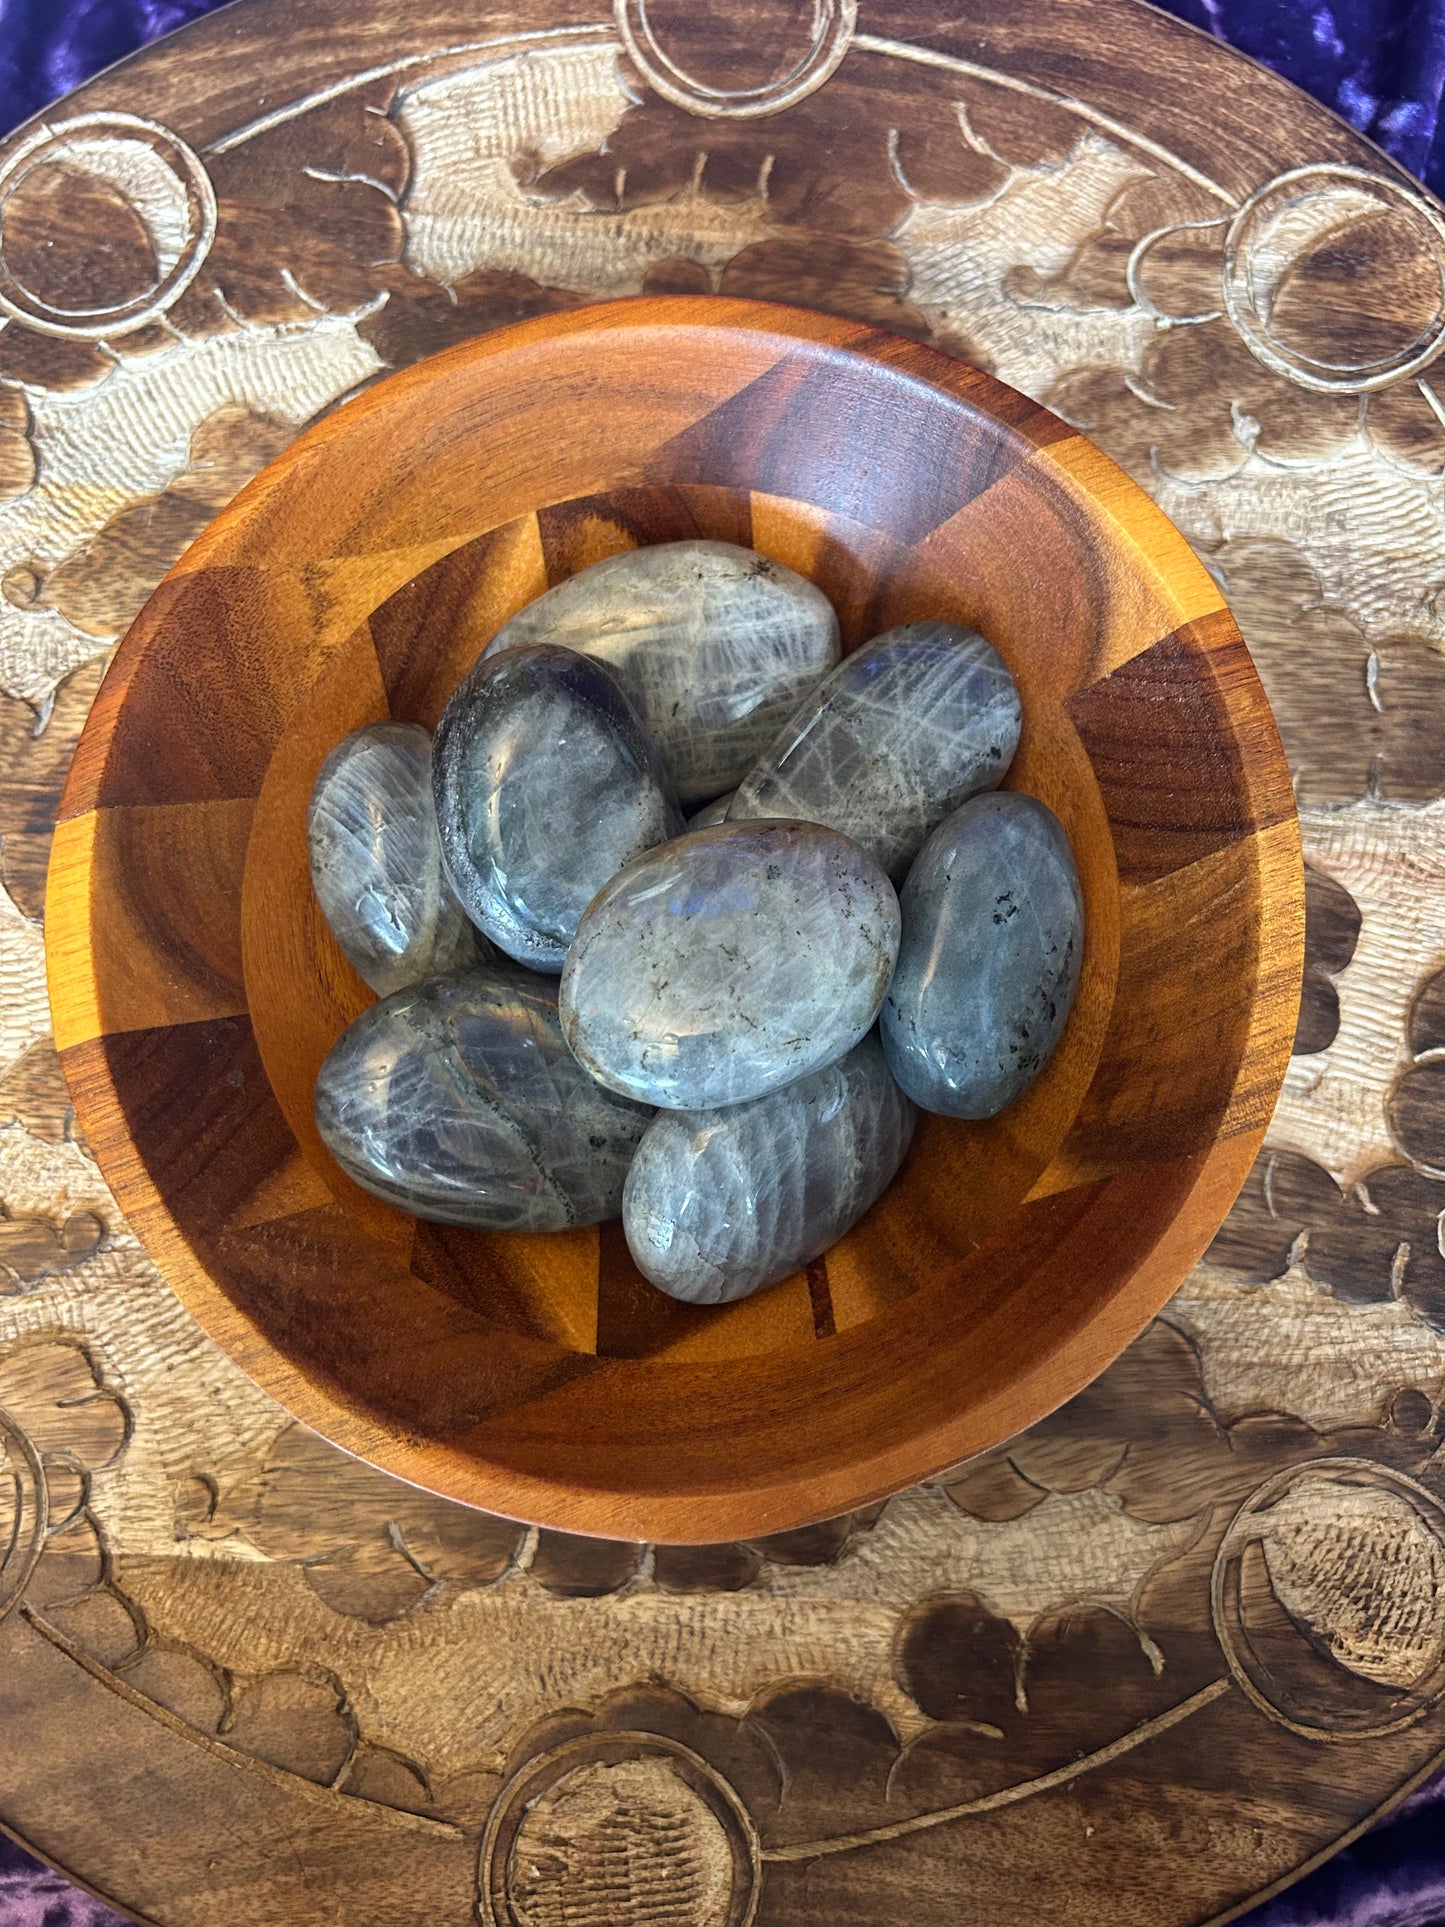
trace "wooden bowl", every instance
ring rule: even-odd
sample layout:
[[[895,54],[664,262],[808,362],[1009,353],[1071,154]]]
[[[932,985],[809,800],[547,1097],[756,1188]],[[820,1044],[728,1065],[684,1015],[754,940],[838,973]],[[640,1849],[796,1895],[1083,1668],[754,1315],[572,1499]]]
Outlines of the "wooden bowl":
[[[846,321],[749,302],[683,298],[610,303],[491,334],[385,381],[308,431],[215,521],[151,598],[107,674],[65,791],[49,880],[48,945],[56,1037],[81,1124],[124,1211],[188,1307],[245,1371],[323,1435],[387,1470],[460,1501],[569,1530],[671,1542],[753,1537],[857,1506],[992,1445],[1046,1414],[1100,1371],[1164,1302],[1208,1243],[1255,1157],[1290,1050],[1302,964],[1302,870],[1290,782],[1263,689],[1217,588],[1162,513],[1090,442],[1024,397],[933,349]],[[1044,1078],[1003,1117],[980,1126],[924,1116],[903,1172],[866,1219],[808,1272],[730,1308],[681,1307],[639,1278],[617,1223],[556,1235],[497,1235],[418,1224],[351,1185],[321,1147],[311,1115],[315,1072],[340,1030],[372,1000],[323,925],[308,882],[305,805],[321,758],[349,730],[387,715],[428,724],[495,630],[549,584],[618,549],[699,534],[754,546],[818,582],[838,607],[847,646],[919,616],[952,617],[980,629],[1008,660],[1022,687],[1026,727],[1009,783],[1048,802],[1071,833],[1087,902],[1087,945],[1077,1009]]]

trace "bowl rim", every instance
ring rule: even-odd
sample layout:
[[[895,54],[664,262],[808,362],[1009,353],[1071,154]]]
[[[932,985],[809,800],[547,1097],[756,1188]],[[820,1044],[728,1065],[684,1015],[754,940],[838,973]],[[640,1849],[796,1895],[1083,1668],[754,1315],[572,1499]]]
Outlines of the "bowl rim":
[[[206,567],[317,455],[449,371],[526,353],[539,343],[620,330],[698,328],[768,334],[880,362],[989,413],[1049,463],[1052,479],[1103,513],[1154,576],[1167,570],[1201,609],[1228,614],[1215,584],[1180,534],[1138,485],[1083,435],[1036,404],[938,349],[862,324],[794,307],[718,296],[640,297],[587,305],[493,330],[389,376],[306,429],[220,512],[168,574],[115,653],[66,780],[48,882],[46,953],[55,1036],[80,1123],[120,1206],[173,1290],[223,1350],[285,1408],[332,1442],[409,1483],[481,1509],[584,1534],[667,1543],[702,1543],[754,1538],[865,1505],[987,1449],[1026,1426],[1036,1423],[1099,1375],[1162,1307],[1210,1241],[1255,1161],[1289,1057],[1303,966],[1303,865],[1292,800],[1270,847],[1270,888],[1259,891],[1258,956],[1273,959],[1271,1020],[1264,1024],[1262,979],[1252,984],[1249,1035],[1237,1076],[1265,1095],[1257,1120],[1210,1143],[1166,1228],[1137,1263],[1062,1341],[961,1413],[811,1478],[761,1476],[744,1486],[641,1492],[495,1465],[437,1438],[418,1439],[378,1421],[280,1349],[231,1298],[198,1256],[130,1138],[123,1102],[104,1065],[78,1048],[105,1033],[90,933],[95,904],[81,836],[62,833],[94,813],[96,788],[126,693],[151,637],[153,604],[167,586]],[[1252,664],[1267,728],[1260,732],[1258,765],[1242,770],[1250,790],[1290,788],[1285,756]],[[987,405],[996,396],[1017,402],[1017,421]]]

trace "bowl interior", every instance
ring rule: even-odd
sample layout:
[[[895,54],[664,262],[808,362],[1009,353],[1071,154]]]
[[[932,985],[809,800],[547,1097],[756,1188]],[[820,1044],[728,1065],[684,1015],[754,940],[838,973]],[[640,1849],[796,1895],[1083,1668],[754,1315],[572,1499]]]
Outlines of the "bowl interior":
[[[49,932],[58,1036],[83,1123],[117,1192],[188,1303],[249,1370],[319,1429],[367,1457],[453,1496],[574,1529],[663,1538],[746,1537],[859,1503],[1027,1425],[1101,1368],[1166,1296],[1210,1236],[1250,1163],[1287,1056],[1299,966],[1299,856],[1288,779],[1253,667],[1212,583],[1168,524],[1099,453],[1042,409],[932,351],[839,322],[736,303],[630,303],[510,330],[395,378],[311,432],[217,521],[137,623],[99,700],[62,810]],[[1064,820],[1079,860],[1088,920],[1080,996],[1059,1050],[1024,1100],[984,1125],[924,1116],[903,1172],[861,1224],[805,1272],[737,1306],[682,1307],[645,1284],[615,1223],[561,1234],[492,1234],[421,1224],[359,1191],[324,1152],[311,1115],[316,1070],[343,1027],[372,1000],[324,926],[308,881],[305,807],[321,758],[348,730],[387,716],[428,725],[498,627],[550,584],[617,550],[697,534],[751,545],[813,579],[838,607],[847,647],[918,616],[950,616],[987,634],[1020,680],[1026,725],[1009,784],[1041,798]]]
[[[824,540],[807,505],[775,497],[756,507],[746,492],[702,485],[618,489],[552,506],[462,546],[387,600],[339,647],[279,742],[263,783],[247,845],[242,886],[242,956],[248,1010],[261,1060],[286,1121],[318,1179],[317,1203],[335,1200],[381,1241],[408,1254],[411,1270],[498,1324],[586,1355],[710,1360],[813,1346],[819,1336],[857,1327],[911,1295],[1010,1216],[1057,1152],[1089,1086],[1112,1005],[1118,965],[1117,883],[1100,793],[1077,737],[1048,716],[1046,690],[1029,691],[1026,732],[1008,784],[1044,798],[1063,819],[1080,854],[1088,914],[1088,944],[1076,1012],[1046,1073],[1006,1118],[975,1125],[924,1115],[904,1171],[867,1218],[825,1256],[776,1289],[726,1307],[683,1306],[654,1290],[634,1267],[618,1223],[555,1234],[489,1233],[416,1222],[354,1186],[327,1153],[315,1128],[312,1095],[321,1062],[341,1032],[375,997],[343,960],[309,888],[305,807],[322,758],[345,731],[388,716],[433,727],[448,696],[503,621],[554,582],[620,549],[695,535],[743,543],[811,576],[839,607],[849,650],[892,624],[925,612],[975,624],[983,615],[948,573],[904,569],[905,547],[854,525],[834,525]]]

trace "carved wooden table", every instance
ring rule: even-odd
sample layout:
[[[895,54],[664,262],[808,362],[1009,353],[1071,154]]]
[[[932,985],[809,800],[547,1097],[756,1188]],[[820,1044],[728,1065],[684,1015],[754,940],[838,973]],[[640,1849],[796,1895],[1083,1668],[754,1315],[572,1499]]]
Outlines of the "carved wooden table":
[[[153,1922],[590,1924],[1149,1923],[1218,1921],[1328,1852],[1439,1761],[1445,1739],[1445,1469],[1436,1437],[1445,1367],[1445,659],[1445,217],[1377,153],[1301,94],[1132,0],[966,0],[941,18],[920,0],[716,1],[542,0],[524,13],[480,0],[244,0],[96,81],[0,149],[0,1196],[0,1822],[74,1876]],[[372,1473],[293,1425],[200,1336],[121,1222],[73,1128],[49,1039],[40,923],[48,827],[109,644],[209,514],[304,424],[389,368],[522,314],[649,288],[788,298],[934,337],[1085,426],[1148,487],[1220,576],[1268,683],[1296,775],[1311,879],[1310,966],[1299,1043],[1267,1151],[1222,1236],[1162,1318],[1090,1392],[1010,1448],[861,1516],[762,1543],[685,1551],[581,1542],[460,1511]]]

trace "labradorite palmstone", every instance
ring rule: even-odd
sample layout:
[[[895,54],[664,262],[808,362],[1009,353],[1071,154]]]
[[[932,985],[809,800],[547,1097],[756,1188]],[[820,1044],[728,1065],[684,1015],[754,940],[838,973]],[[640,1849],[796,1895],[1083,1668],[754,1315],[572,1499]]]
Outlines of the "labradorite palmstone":
[[[481,660],[448,702],[437,730],[432,779],[443,856],[450,879],[469,916],[506,954],[540,971],[560,971],[579,918],[595,894],[631,858],[681,832],[682,818],[669,779],[633,708],[603,665],[562,647],[533,645]]]
[[[626,1172],[652,1112],[601,1087],[583,1070],[562,1041],[554,983],[512,967],[496,966],[455,973],[398,991],[361,1015],[332,1048],[318,1078],[314,1112],[323,1141],[345,1171],[365,1189],[416,1216],[437,1222],[515,1231],[558,1230],[618,1216]]]
[[[610,669],[656,744],[685,809],[736,787],[798,702],[839,659],[837,616],[822,591],[799,575],[754,551],[721,541],[691,540],[647,547],[605,558],[553,587],[507,623],[488,647],[488,658],[522,644],[550,642],[584,653]]]
[[[785,1086],[847,1053],[870,1028],[889,983],[899,940],[898,898],[881,870],[855,843],[827,828],[791,822],[729,824],[693,832],[633,861],[601,891],[582,918],[561,979],[560,1006],[564,1035],[579,1059],[603,1083],[644,1103],[682,1109],[734,1104]]]
[[[492,947],[473,930],[443,870],[431,779],[432,743],[427,731],[415,725],[388,721],[367,725],[348,736],[325,757],[313,789],[308,816],[308,847],[313,884],[321,910],[348,960],[371,988],[384,995],[427,976],[490,958]]]
[[[889,1066],[902,1089],[924,1110],[970,1119],[990,1118],[1018,1098],[1039,1075],[1063,1032],[1075,998],[1083,950],[1083,901],[1075,862],[1064,828],[1045,805],[1026,795],[1006,792],[975,797],[950,815],[925,842],[901,892],[903,934],[898,964],[879,1022]]]
[[[929,833],[968,797],[1000,785],[1018,746],[1022,718],[1018,690],[1006,665],[984,638],[951,622],[927,619],[889,630],[847,657],[790,716],[756,767],[745,777],[728,810],[728,820],[793,817],[829,825],[858,841],[899,884]]]
[[[726,1108],[658,1112],[642,1138],[624,1187],[623,1217],[627,1241],[638,1266],[654,1285],[674,1298],[705,1305],[734,1301],[785,1278],[835,1243],[863,1216],[892,1180],[911,1141],[916,1109],[894,1082],[875,1032],[841,1059],[771,1094]]]

